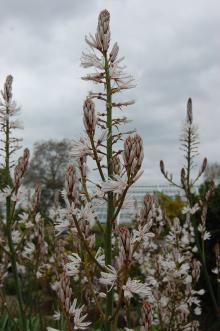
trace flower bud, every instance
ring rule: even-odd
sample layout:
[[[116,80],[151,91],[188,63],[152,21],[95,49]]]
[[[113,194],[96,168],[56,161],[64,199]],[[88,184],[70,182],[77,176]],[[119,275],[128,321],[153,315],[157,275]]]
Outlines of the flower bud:
[[[121,166],[120,159],[118,155],[114,155],[116,156],[113,156],[112,161],[113,171],[115,175],[120,175],[121,170]]]
[[[76,202],[78,197],[78,181],[77,176],[76,169],[73,165],[69,165],[65,175],[65,188],[67,195],[68,198],[70,202]]]
[[[141,325],[140,330],[143,331],[149,331],[151,330],[152,318],[152,314],[151,307],[150,303],[149,303],[145,300],[144,300],[142,305],[141,316]]]
[[[186,173],[184,168],[182,168],[181,171],[181,182],[183,186],[184,188],[186,184]]]
[[[132,250],[130,234],[129,229],[125,226],[123,226],[119,228],[119,233],[122,246],[120,253],[121,257],[121,263],[131,264],[132,254]]]
[[[146,194],[144,197],[143,206],[141,210],[140,216],[140,220],[142,224],[145,224],[149,222],[150,221],[153,214],[153,211],[154,197],[149,194]]]
[[[192,100],[193,99],[189,98],[187,104],[187,122],[191,124],[192,124],[193,120],[192,105]]]
[[[137,134],[133,135],[135,136],[128,136],[124,144],[124,151],[123,155],[124,163],[127,173],[128,177],[134,177],[137,173],[141,167],[144,155],[142,138]]]
[[[38,208],[40,200],[41,192],[41,186],[40,184],[36,184],[35,189],[35,190],[32,201],[32,206],[33,210],[36,210]]]
[[[10,75],[9,74],[6,78],[4,86],[4,91],[2,93],[3,98],[8,104],[11,100],[12,96],[12,87],[13,77]]]
[[[201,169],[201,173],[202,173],[206,170],[208,163],[207,158],[204,158],[203,163]]]
[[[19,187],[21,179],[24,174],[25,170],[26,171],[28,164],[30,154],[29,149],[26,148],[24,151],[23,156],[18,159],[18,162],[14,170],[14,183],[17,189]]]
[[[96,125],[97,121],[96,115],[94,101],[93,103],[92,99],[87,98],[84,103],[83,109],[84,113],[83,120],[84,126],[88,135],[94,136],[95,130]]]
[[[165,174],[165,166],[163,160],[160,160],[160,169],[162,174]]]
[[[116,59],[119,51],[119,47],[117,43],[117,42],[115,43],[114,44],[109,57],[112,64]]]
[[[96,35],[96,42],[99,50],[103,52],[106,52],[108,49],[110,41],[110,30],[109,26],[110,18],[110,14],[106,9],[102,11],[101,11],[98,18],[98,23]]]

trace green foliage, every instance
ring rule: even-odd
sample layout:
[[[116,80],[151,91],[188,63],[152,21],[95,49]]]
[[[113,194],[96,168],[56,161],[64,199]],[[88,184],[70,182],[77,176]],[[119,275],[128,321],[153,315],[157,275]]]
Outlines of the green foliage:
[[[173,219],[176,217],[180,217],[181,215],[181,211],[184,206],[184,204],[180,196],[177,196],[174,198],[168,196],[163,193],[158,193],[158,196],[159,202],[163,210],[165,211],[166,215],[169,219]]]
[[[16,331],[21,330],[20,327],[20,323],[19,319],[15,320],[7,313],[3,313],[0,317],[0,331]],[[39,317],[33,316],[31,318],[27,320],[27,331],[41,331],[45,330],[45,327]]]

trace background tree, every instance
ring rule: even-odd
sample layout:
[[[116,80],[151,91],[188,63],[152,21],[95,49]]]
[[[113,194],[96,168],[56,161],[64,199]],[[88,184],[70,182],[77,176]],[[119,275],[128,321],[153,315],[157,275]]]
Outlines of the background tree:
[[[70,159],[70,142],[66,139],[59,141],[51,140],[40,142],[35,142],[33,156],[31,160],[28,172],[24,183],[30,187],[39,182],[42,186],[41,205],[41,211],[45,213],[47,208],[51,205],[55,191],[62,189],[64,180],[64,174]]]
[[[218,181],[219,184],[220,182],[220,164],[216,162],[209,164],[204,174],[204,175],[206,181],[210,181],[213,180]]]

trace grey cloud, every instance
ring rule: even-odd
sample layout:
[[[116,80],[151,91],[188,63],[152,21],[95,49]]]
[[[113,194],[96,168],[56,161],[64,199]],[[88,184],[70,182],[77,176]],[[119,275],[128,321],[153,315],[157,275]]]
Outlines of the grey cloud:
[[[182,162],[178,139],[185,112],[186,101],[189,96],[193,97],[194,117],[200,128],[201,156],[205,155],[212,161],[220,161],[216,151],[219,144],[219,124],[220,119],[219,104],[220,65],[219,61],[220,45],[218,32],[220,28],[220,8],[218,0],[214,0],[210,3],[204,0],[179,2],[175,0],[150,2],[143,0],[116,0],[112,1],[102,0],[62,0],[33,1],[23,0],[2,1],[0,17],[0,42],[2,51],[0,55],[0,82],[2,87],[4,76],[10,72],[15,76],[14,87],[15,98],[22,107],[22,116],[25,124],[24,143],[30,146],[40,138],[79,138],[82,126],[81,111],[83,100],[91,86],[79,78],[87,72],[79,66],[81,53],[86,47],[83,35],[95,31],[98,11],[106,7],[111,11],[112,40],[119,42],[121,56],[126,55],[125,63],[128,67],[127,71],[133,73],[137,82],[137,87],[121,97],[123,99],[136,99],[136,105],[125,111],[125,115],[132,118],[133,122],[129,127],[136,127],[143,137],[145,144],[145,180],[162,180],[157,163],[162,158],[166,160],[168,168],[177,174]]]

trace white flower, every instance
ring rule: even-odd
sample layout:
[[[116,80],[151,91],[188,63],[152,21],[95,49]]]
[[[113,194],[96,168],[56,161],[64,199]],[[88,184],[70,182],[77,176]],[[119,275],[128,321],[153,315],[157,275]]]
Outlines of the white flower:
[[[103,68],[102,58],[97,57],[96,54],[92,53],[87,54],[83,52],[82,54],[81,61],[81,66],[85,68],[92,67],[94,66],[95,67],[102,70]]]
[[[88,141],[85,139],[80,139],[80,141],[73,140],[72,143],[72,154],[73,158],[78,159],[82,157],[87,155],[91,155],[91,148]]]
[[[113,192],[121,194],[126,188],[127,186],[127,181],[124,181],[119,175],[115,175],[115,180],[109,179],[108,181],[104,182],[102,182],[101,186],[101,190],[106,193],[109,192]]]
[[[12,191],[11,187],[7,186],[0,192],[0,201],[4,201],[5,199],[11,195]]]
[[[28,242],[24,248],[24,252],[23,250],[22,255],[24,258],[30,259],[31,257],[31,256],[35,250],[35,246],[34,243],[30,242]]]
[[[105,264],[105,258],[104,251],[102,247],[99,247],[96,253],[95,258],[98,262],[100,265],[104,266]]]
[[[55,311],[52,317],[54,321],[55,320],[60,320],[61,316],[60,311]]]
[[[97,141],[98,144],[102,144],[101,143],[107,140],[108,134],[108,129],[104,129],[106,130],[102,130],[101,134]]]
[[[29,218],[29,214],[24,212],[20,214],[19,217],[20,221],[19,219],[19,223],[23,223],[27,222]]]
[[[86,314],[82,316],[80,316],[81,314],[81,309],[77,309],[75,312],[74,319],[74,329],[76,330],[80,329],[78,330],[83,330],[88,328],[88,326],[92,323],[90,322],[83,322],[87,316],[87,314]]]
[[[69,261],[72,261],[70,262],[65,264],[65,269],[67,273],[67,275],[72,276],[74,276],[78,274],[79,273],[79,269],[81,264],[81,260],[80,256],[76,253],[72,253],[74,254],[68,256]]]
[[[192,292],[193,296],[195,294],[200,295],[204,295],[205,291],[206,290],[202,289],[197,291],[195,290],[193,290]]]
[[[114,286],[117,280],[117,272],[115,268],[113,266],[109,265],[107,268],[109,272],[101,272],[101,278],[99,280],[100,283],[104,285],[111,286],[111,288]]]
[[[95,217],[96,217],[93,206],[92,207],[91,203],[87,203],[84,208],[80,211],[79,218],[79,219],[83,219],[88,221],[92,227],[93,224],[94,226],[95,221]]]
[[[195,315],[201,315],[201,308],[200,307],[196,307],[194,310]]]
[[[21,235],[19,231],[17,230],[13,230],[12,233],[12,240],[14,244],[18,244],[19,243],[21,239]]]
[[[77,300],[78,299],[74,299],[74,300],[69,310],[70,316],[71,314],[74,318],[74,330],[80,329],[81,330],[87,329],[87,327],[92,323],[88,322],[83,322],[87,316],[87,314],[80,316],[84,307],[84,306],[79,307],[81,308],[76,308]]]
[[[185,303],[183,303],[179,305],[177,309],[179,311],[187,316],[188,316],[190,312],[187,304]]]
[[[218,274],[219,272],[218,268],[216,267],[212,269],[212,271],[214,274]]]
[[[70,224],[69,220],[63,219],[65,220],[61,219],[57,219],[56,221],[55,219],[55,226],[54,226],[55,228],[56,236],[60,235],[60,234],[69,229]]]
[[[211,238],[211,234],[207,231],[205,231],[203,238],[203,240],[209,240]]]
[[[151,290],[150,288],[147,284],[143,283],[142,283],[138,280],[132,280],[129,278],[126,284],[126,285],[123,286],[124,294],[124,295],[126,298],[130,298],[133,296],[132,293],[135,293],[141,296],[142,298],[150,295],[151,294]]]
[[[106,298],[106,293],[102,292],[99,292],[98,295],[100,298]]]
[[[59,330],[54,328],[48,327],[47,326],[47,331],[61,331]]]
[[[10,122],[10,128],[15,129],[23,129],[24,127],[22,122],[17,119],[15,120]]]
[[[196,213],[200,208],[198,204],[195,204],[191,209],[189,206],[185,207],[183,207],[182,212],[182,214],[190,214],[192,215]]]
[[[154,233],[150,232],[149,231],[149,230],[152,225],[152,221],[151,221],[147,223],[142,227],[141,225],[138,226],[138,230],[133,230],[133,237],[132,241],[134,242],[139,241],[148,241],[148,239],[153,237],[155,236]]]

